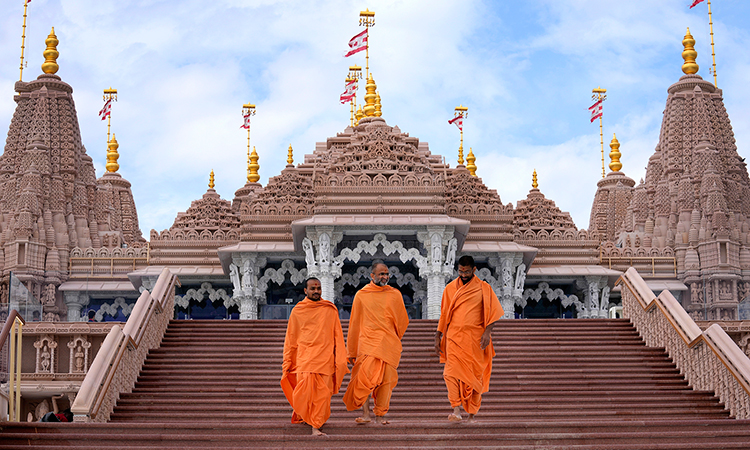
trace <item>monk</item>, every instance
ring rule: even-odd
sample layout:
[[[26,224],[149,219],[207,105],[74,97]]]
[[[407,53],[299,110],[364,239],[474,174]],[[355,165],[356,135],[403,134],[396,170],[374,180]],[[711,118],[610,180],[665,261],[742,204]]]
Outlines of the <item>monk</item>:
[[[462,421],[461,406],[468,414],[468,421],[472,423],[481,405],[481,395],[489,390],[492,362],[495,352],[492,344],[491,333],[495,322],[501,318],[504,312],[497,297],[489,284],[475,277],[476,268],[473,258],[467,254],[459,258],[458,267],[459,277],[448,284],[444,289],[441,306],[441,314],[435,338],[435,350],[440,358],[440,362],[445,364],[444,377],[448,392],[448,398],[454,410],[447,419],[457,422]]]
[[[330,416],[330,404],[332,395],[338,393],[344,376],[348,371],[346,359],[346,350],[337,307],[331,302],[321,298],[322,292],[320,280],[314,278],[310,278],[305,281],[304,291],[306,298],[293,307],[288,323],[284,346],[282,369],[281,387],[293,410],[292,423],[306,423],[312,426],[312,435],[318,436],[325,435],[320,429]]]
[[[391,394],[398,381],[397,369],[399,364],[402,350],[401,340],[409,323],[401,292],[387,284],[390,277],[388,266],[377,260],[371,267],[371,282],[356,293],[352,306],[347,339],[349,362],[353,364],[351,379],[343,399],[348,411],[362,408],[362,416],[355,419],[358,424],[370,423],[370,395],[374,401],[375,422],[385,425],[391,423],[384,417],[389,409]]]

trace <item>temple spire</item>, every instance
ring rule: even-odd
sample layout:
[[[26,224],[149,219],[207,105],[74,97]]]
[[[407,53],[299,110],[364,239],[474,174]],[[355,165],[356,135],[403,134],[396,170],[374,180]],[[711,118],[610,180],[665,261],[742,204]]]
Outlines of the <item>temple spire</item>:
[[[375,106],[375,111],[374,115],[377,117],[381,117],[382,115],[382,109],[381,98],[379,94],[380,93],[376,93]]]
[[[477,176],[476,174],[477,166],[475,165],[476,157],[474,156],[472,148],[470,146],[470,150],[469,153],[466,158],[467,163],[466,167],[472,176]]]
[[[694,47],[695,40],[691,34],[689,28],[687,28],[687,33],[684,38],[682,42],[684,49],[682,53],[682,56],[685,62],[682,66],[682,70],[686,75],[695,74],[699,71],[699,66],[696,62],[697,52]]]
[[[293,165],[294,162],[293,157],[293,149],[291,144],[290,143],[288,150],[288,156],[287,161],[288,165]]]
[[[537,174],[536,170],[534,169],[532,177],[532,188],[534,189],[538,189],[538,185]]]
[[[613,138],[610,144],[611,150],[609,155],[611,160],[609,167],[613,172],[617,172],[621,170],[622,164],[620,161],[621,154],[619,150],[620,144],[616,137],[616,134],[613,133]]]
[[[376,100],[377,96],[376,92],[377,86],[371,73],[367,79],[366,88],[366,93],[364,97],[365,101],[365,105],[363,109],[365,116],[370,117],[375,116],[376,108]]]
[[[259,157],[256,151],[255,146],[253,146],[253,150],[249,157],[250,163],[248,166],[248,181],[253,183],[257,182],[260,178],[258,171],[260,167],[258,163]]]
[[[209,179],[209,183],[208,185],[209,189],[214,189],[215,183],[215,177],[213,169],[212,169],[210,173]]]
[[[45,42],[47,46],[43,53],[45,60],[41,67],[43,72],[46,74],[55,74],[59,70],[59,66],[56,61],[59,55],[59,53],[56,48],[59,43],[54,31],[54,26],[52,29]]]

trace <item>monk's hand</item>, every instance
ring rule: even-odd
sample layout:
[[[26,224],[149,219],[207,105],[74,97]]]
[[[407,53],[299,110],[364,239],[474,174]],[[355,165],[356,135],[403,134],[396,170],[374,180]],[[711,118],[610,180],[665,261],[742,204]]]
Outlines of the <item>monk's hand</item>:
[[[435,352],[438,357],[441,355],[441,345],[442,333],[438,333],[435,337]]]
[[[487,329],[483,332],[483,333],[480,340],[480,347],[483,351],[491,342],[491,330]]]

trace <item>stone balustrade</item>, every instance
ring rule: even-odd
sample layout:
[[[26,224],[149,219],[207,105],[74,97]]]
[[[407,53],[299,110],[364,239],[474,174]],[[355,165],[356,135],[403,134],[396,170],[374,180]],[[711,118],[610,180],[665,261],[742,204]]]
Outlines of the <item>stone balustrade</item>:
[[[691,386],[698,390],[714,391],[734,417],[741,419],[750,419],[750,360],[720,326],[714,323],[704,333],[668,290],[663,291],[657,298],[634,268],[629,268],[616,283],[623,285],[622,293],[623,315],[631,320],[649,347],[664,347]]]
[[[158,347],[174,310],[175,287],[180,281],[165,267],[151,292],[145,290],[137,301],[129,318],[123,328],[116,324],[105,339],[84,380],[71,408],[75,422],[103,422],[107,421],[121,393],[132,391],[136,378],[149,350]]]

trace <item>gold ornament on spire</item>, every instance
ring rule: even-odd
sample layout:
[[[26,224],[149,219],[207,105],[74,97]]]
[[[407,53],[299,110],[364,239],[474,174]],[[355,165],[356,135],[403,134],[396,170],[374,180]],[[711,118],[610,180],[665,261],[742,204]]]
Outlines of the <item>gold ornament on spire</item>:
[[[381,117],[382,115],[382,109],[381,98],[379,94],[380,93],[376,93],[375,106],[375,111],[374,115],[377,117]]]
[[[214,189],[215,183],[215,177],[213,169],[212,169],[210,173],[209,182],[208,186],[210,189]]]
[[[471,175],[477,177],[476,173],[477,167],[475,164],[476,158],[474,155],[471,146],[470,149],[469,153],[466,158],[467,162],[466,168],[467,168]]]
[[[365,105],[363,109],[365,116],[370,117],[375,116],[376,106],[375,107],[377,95],[376,92],[377,86],[373,78],[372,74],[370,74],[367,80],[366,87],[366,93],[364,97],[365,101]]]
[[[362,118],[366,116],[365,115],[362,109],[361,104],[360,106],[355,113],[355,126],[357,126]]]
[[[619,150],[620,144],[616,137],[616,134],[613,134],[613,138],[610,144],[611,150],[610,154],[609,154],[611,161],[609,165],[610,169],[614,172],[620,171],[622,167],[622,163],[620,161],[621,154]]]
[[[288,150],[288,157],[287,161],[288,165],[293,165],[293,149],[291,144],[290,143]]]
[[[45,58],[45,62],[41,65],[42,71],[46,74],[54,74],[60,69],[56,61],[59,55],[59,53],[56,48],[59,42],[54,32],[54,28],[53,26],[51,32],[45,41],[47,47],[42,54]]]
[[[248,176],[248,181],[253,183],[257,182],[260,178],[258,173],[259,167],[258,161],[259,157],[254,146],[253,145],[253,150],[249,157],[250,161],[248,168],[249,173]]]
[[[538,184],[537,173],[535,169],[534,169],[532,177],[532,188],[534,189],[538,189]]]
[[[119,156],[118,151],[119,145],[114,134],[113,133],[112,138],[108,143],[108,146],[106,158],[107,161],[105,167],[108,172],[114,173],[119,170],[119,166],[118,162]]]
[[[684,49],[682,53],[682,56],[685,62],[682,66],[682,70],[686,75],[695,74],[699,71],[699,66],[696,62],[697,52],[694,47],[695,40],[691,34],[689,28],[687,28],[687,33],[684,38],[682,42]]]

